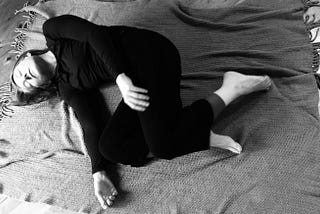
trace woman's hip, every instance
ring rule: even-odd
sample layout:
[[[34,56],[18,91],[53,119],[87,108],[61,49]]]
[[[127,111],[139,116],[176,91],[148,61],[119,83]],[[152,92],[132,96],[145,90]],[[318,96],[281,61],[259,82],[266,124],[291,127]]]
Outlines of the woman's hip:
[[[115,41],[116,48],[117,48],[119,53],[122,57],[127,59],[128,63],[133,64],[144,64],[147,62],[161,67],[168,64],[173,66],[178,71],[176,71],[179,75],[181,74],[180,63],[181,65],[180,55],[178,50],[174,44],[167,38],[161,34],[157,32],[145,29],[141,29],[132,27],[122,26],[112,26],[113,37]]]

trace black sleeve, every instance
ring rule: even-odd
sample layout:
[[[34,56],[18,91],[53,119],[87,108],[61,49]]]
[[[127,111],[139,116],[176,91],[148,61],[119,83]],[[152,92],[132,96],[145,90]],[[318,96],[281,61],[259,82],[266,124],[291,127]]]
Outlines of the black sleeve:
[[[99,101],[100,97],[96,94],[100,91],[82,91],[74,88],[66,84],[60,84],[59,87],[61,97],[68,105],[72,107],[74,111],[76,116],[80,123],[83,130],[84,136],[84,142],[91,160],[92,174],[98,171],[104,170],[107,171],[106,167],[112,163],[108,161],[100,154],[98,147],[99,139],[100,137],[106,122],[105,120],[106,118],[101,110],[101,104]],[[104,110],[107,112],[107,109]]]
[[[103,61],[108,68],[108,70],[115,80],[118,75],[124,72],[124,67],[120,58],[120,54],[118,54],[116,49],[114,46],[111,35],[108,31],[109,29],[107,26],[97,25],[85,19],[76,16],[70,15],[63,15],[57,17],[51,18],[45,21],[43,25],[43,33],[47,39],[47,44],[49,40],[67,39],[71,39],[76,40],[82,42],[87,42],[94,49],[97,54]]]

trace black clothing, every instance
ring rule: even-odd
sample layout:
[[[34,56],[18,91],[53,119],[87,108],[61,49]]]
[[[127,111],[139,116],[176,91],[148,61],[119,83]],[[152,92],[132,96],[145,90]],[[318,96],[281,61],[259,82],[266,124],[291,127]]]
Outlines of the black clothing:
[[[103,159],[98,150],[98,144],[101,133],[105,125],[98,110],[98,99],[95,99],[96,95],[87,89],[97,88],[101,84],[105,82],[114,80],[118,74],[124,72],[123,63],[119,62],[121,58],[116,56],[116,50],[111,39],[108,27],[96,25],[86,20],[75,16],[67,15],[56,17],[47,20],[43,25],[43,32],[47,41],[48,48],[53,52],[57,59],[58,64],[56,70],[58,74],[59,93],[64,101],[74,109],[84,132],[84,139],[92,165],[92,173],[103,169],[104,167],[102,163]]]
[[[84,131],[84,139],[92,164],[92,173],[103,169],[109,161],[138,166],[145,164],[148,160],[146,156],[150,150],[156,157],[169,159],[192,152],[208,149],[209,145],[209,132],[213,119],[213,111],[207,100],[200,100],[183,109],[180,97],[180,77],[181,73],[179,53],[173,44],[160,34],[146,30],[122,26],[99,26],[81,18],[69,15],[64,15],[47,20],[42,27],[49,49],[56,55],[58,62],[57,71],[59,75],[59,89],[61,96],[74,110]],[[97,88],[102,84],[109,81],[114,81],[119,73],[126,73],[138,87],[146,88],[150,97],[150,105],[145,112],[134,111],[122,101],[108,124],[102,122],[98,108],[98,102],[91,89]],[[221,109],[224,105],[223,101],[217,95],[217,107]]]
[[[65,74],[62,79],[76,88],[82,89],[89,88],[96,88],[97,85],[107,80],[115,80],[119,73],[124,73],[124,64],[119,60],[122,59],[118,55],[108,28],[110,27],[96,25],[84,19],[75,16],[67,15],[52,18],[46,21],[43,25],[43,32],[46,38],[48,48],[58,56],[58,61],[60,66],[59,71]]]

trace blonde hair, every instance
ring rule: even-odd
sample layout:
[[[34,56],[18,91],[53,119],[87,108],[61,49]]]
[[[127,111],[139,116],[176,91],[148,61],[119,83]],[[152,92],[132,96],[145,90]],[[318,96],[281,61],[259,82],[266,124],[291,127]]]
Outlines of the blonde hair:
[[[22,60],[26,58],[30,52],[31,56],[35,56],[40,55],[46,53],[49,49],[39,50],[32,49],[34,50],[29,50],[21,54],[13,67],[11,76],[10,81],[10,85],[12,94],[12,98],[11,105],[16,106],[23,106],[35,104],[49,99],[58,95],[59,95],[57,83],[55,80],[56,76],[54,77],[45,84],[39,87],[32,87],[30,91],[26,92],[20,91],[14,81],[13,76],[13,72],[16,67]],[[39,70],[40,69],[48,69],[48,65],[45,61],[38,57],[34,59]]]

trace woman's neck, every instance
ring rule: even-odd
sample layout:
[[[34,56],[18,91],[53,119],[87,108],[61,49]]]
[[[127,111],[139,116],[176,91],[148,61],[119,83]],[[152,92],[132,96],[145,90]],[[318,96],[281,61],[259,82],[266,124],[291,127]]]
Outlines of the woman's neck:
[[[50,67],[50,71],[51,71],[54,77],[55,73],[55,72],[57,64],[57,60],[55,56],[51,51],[47,51],[47,52],[39,56],[48,63]]]

